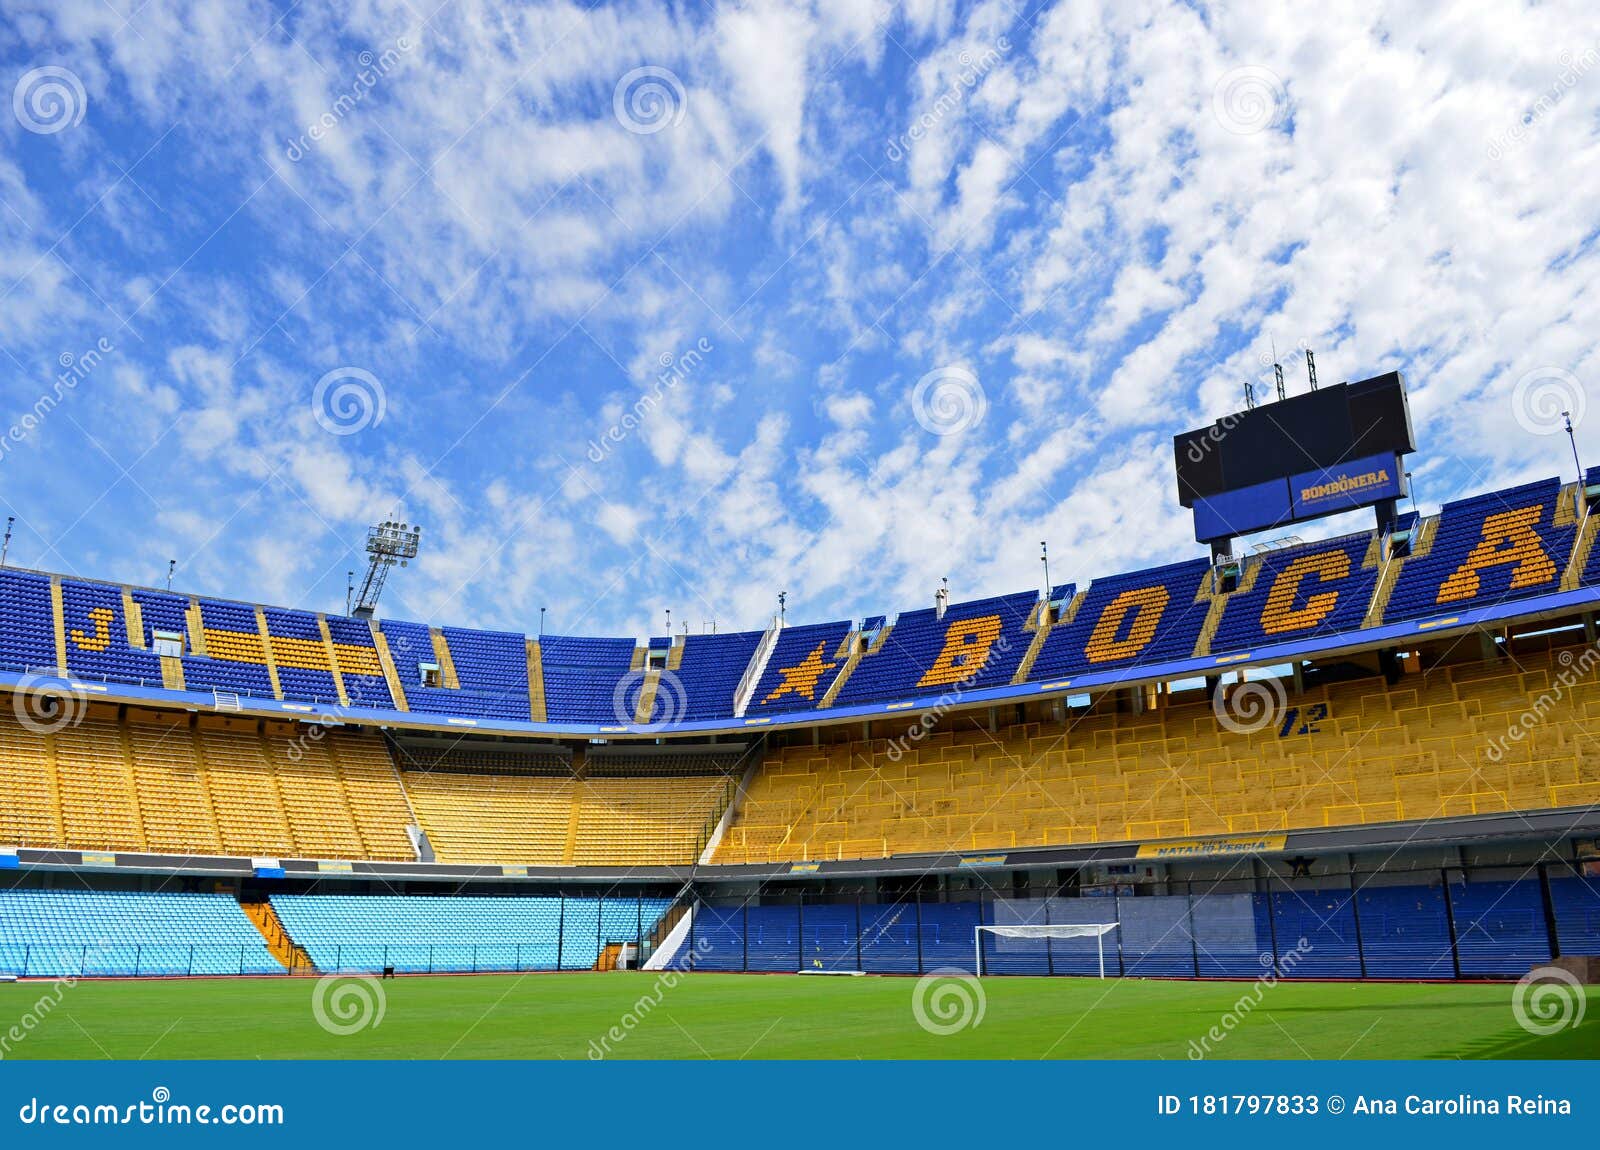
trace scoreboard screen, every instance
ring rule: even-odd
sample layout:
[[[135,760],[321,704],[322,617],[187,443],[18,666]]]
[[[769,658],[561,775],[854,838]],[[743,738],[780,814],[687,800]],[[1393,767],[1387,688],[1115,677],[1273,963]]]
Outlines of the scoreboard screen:
[[[1179,503],[1195,512],[1197,539],[1203,542],[1233,537],[1400,497],[1403,492],[1401,456],[1417,450],[1403,379],[1397,371],[1353,383],[1342,383],[1235,414],[1173,438]]]

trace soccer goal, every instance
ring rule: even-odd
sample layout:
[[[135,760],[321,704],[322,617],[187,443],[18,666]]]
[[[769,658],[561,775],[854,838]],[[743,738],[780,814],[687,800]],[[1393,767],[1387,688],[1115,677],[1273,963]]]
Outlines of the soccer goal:
[[[982,976],[982,935],[987,932],[1001,937],[1059,939],[1095,937],[1099,960],[1099,977],[1105,978],[1104,936],[1119,925],[1115,922],[1110,923],[985,925],[976,926],[974,932],[975,956],[975,974]]]

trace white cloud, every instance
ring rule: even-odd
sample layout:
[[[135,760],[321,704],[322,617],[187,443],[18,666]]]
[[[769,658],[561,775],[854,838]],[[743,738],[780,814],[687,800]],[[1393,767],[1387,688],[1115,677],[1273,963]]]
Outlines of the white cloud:
[[[1600,67],[1575,68],[1595,36],[1579,2],[1403,11],[1377,1],[1241,12],[1161,2],[1060,4],[1024,14],[1006,3],[763,3],[706,13],[636,6],[450,4],[422,25],[399,0],[294,12],[199,2],[141,8],[130,27],[98,0],[19,4],[8,52],[17,65],[49,54],[80,70],[92,104],[80,129],[45,139],[8,127],[0,177],[0,333],[9,410],[24,410],[62,352],[114,331],[117,358],[75,397],[74,419],[135,473],[153,506],[64,419],[42,428],[5,499],[39,509],[43,553],[64,564],[105,555],[103,575],[146,579],[170,541],[206,591],[336,604],[363,525],[394,512],[426,523],[423,560],[395,582],[395,609],[441,621],[533,627],[541,605],[568,627],[649,629],[666,603],[730,626],[761,626],[786,588],[794,620],[919,606],[947,574],[962,598],[1036,584],[1038,539],[1049,538],[1058,582],[1200,553],[1173,499],[1169,434],[1234,410],[1274,339],[1297,388],[1304,345],[1330,381],[1398,367],[1409,374],[1428,502],[1563,467],[1564,441],[1522,430],[1508,410],[1515,380],[1544,365],[1600,380],[1595,234]],[[964,436],[934,437],[910,418],[910,387],[926,372],[958,362],[983,379],[989,414]],[[387,387],[385,423],[354,437],[329,436],[310,419],[309,390],[323,371],[363,365]],[[629,132],[612,113],[617,79],[645,63],[669,69],[682,85],[682,120],[652,135]],[[338,103],[370,51],[406,35],[416,46],[297,161],[284,146]],[[661,367],[704,337],[715,349],[597,464],[587,445],[630,413]],[[1219,117],[1217,85],[1239,68],[1267,77],[1260,131]],[[1585,456],[1600,461],[1600,404],[1578,429]],[[885,147],[916,124],[919,137],[894,161]]]

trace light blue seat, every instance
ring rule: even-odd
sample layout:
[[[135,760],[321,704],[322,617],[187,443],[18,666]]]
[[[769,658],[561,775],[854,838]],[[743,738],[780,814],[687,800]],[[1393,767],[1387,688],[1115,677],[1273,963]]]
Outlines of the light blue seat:
[[[322,971],[376,971],[390,965],[400,972],[519,971],[593,968],[606,943],[635,941],[649,934],[670,903],[660,898],[563,898],[556,896],[505,896],[273,895],[271,901],[286,930]]]
[[[231,895],[171,892],[117,892],[18,888],[0,892],[0,972],[39,977],[120,977],[199,974],[281,974],[284,968],[270,955],[264,940]]]

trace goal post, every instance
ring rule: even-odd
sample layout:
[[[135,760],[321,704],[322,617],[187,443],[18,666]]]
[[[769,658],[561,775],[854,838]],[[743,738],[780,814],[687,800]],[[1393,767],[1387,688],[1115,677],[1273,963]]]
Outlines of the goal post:
[[[1118,922],[1108,923],[1056,924],[977,925],[974,930],[975,963],[974,970],[976,975],[982,976],[982,935],[986,932],[1002,937],[1025,939],[1029,938],[1062,939],[1095,937],[1099,962],[1099,978],[1105,978],[1104,936],[1117,927]]]

